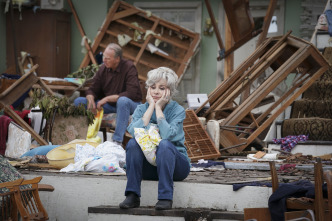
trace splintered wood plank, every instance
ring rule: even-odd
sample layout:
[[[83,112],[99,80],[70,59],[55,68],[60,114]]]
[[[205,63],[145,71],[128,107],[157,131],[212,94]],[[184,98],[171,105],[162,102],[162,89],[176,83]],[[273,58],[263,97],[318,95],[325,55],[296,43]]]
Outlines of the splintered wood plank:
[[[134,8],[129,8],[131,9],[126,9],[126,10],[115,13],[115,14],[112,19],[112,21],[123,18],[124,17],[125,17],[135,14],[139,12],[138,10]]]
[[[258,221],[271,221],[271,217],[270,213],[269,208],[244,208],[244,220],[248,220],[252,219]]]
[[[114,3],[114,7],[110,8],[105,20],[104,20],[103,24],[94,41],[93,42],[91,49],[93,54],[95,54],[96,51],[107,29],[107,28],[111,22],[117,8],[119,7],[120,3],[119,1],[115,1]],[[91,60],[88,54],[86,54],[80,66],[80,68],[82,68],[88,66]]]
[[[259,37],[257,41],[256,46],[257,47],[264,41],[267,35],[268,31],[272,18],[274,12],[277,4],[277,0],[270,0],[270,3],[268,9],[264,18],[263,26],[262,31],[262,32]]]
[[[52,90],[39,78],[34,75],[34,71],[38,68],[37,64],[30,69],[28,73],[24,75],[19,79],[3,92],[0,96],[0,105],[9,116],[18,124],[31,134],[34,139],[41,145],[47,145],[48,143],[27,124],[16,112],[11,109],[10,105],[16,101],[20,97],[37,83],[50,94],[53,94]]]

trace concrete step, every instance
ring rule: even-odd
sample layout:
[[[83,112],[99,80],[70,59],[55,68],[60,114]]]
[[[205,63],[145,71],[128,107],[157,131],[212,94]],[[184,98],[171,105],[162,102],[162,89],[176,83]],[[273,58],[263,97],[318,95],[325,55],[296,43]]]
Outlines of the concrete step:
[[[232,212],[199,208],[191,208],[177,209],[158,211],[153,208],[149,207],[143,207],[131,209],[119,209],[119,207],[105,206],[99,206],[95,207],[88,207],[88,221],[106,221],[110,220],[115,221],[124,221],[122,220],[131,221],[173,221],[196,220],[202,220],[225,221],[229,221],[234,220],[241,221],[245,218],[243,212]]]
[[[88,220],[88,208],[102,205],[106,205],[110,207],[118,208],[119,203],[125,199],[124,192],[126,185],[126,176],[108,176],[69,174],[60,173],[34,172],[29,171],[29,174],[24,174],[25,179],[31,179],[37,176],[44,176],[40,183],[51,184],[55,188],[54,192],[40,192],[40,197],[43,204],[49,215],[51,221],[60,220],[81,221]],[[207,183],[196,183],[183,181],[181,182],[174,182],[173,210],[184,208],[190,208],[194,209],[205,208],[212,210],[225,211],[224,215],[228,213],[237,212],[243,213],[244,208],[256,208],[267,207],[269,197],[272,193],[272,188],[264,187],[246,186],[234,192],[232,185]],[[158,181],[142,181],[142,188],[141,207],[153,208],[157,201],[157,197]],[[103,216],[97,213],[90,216]],[[101,218],[94,220],[103,220]]]

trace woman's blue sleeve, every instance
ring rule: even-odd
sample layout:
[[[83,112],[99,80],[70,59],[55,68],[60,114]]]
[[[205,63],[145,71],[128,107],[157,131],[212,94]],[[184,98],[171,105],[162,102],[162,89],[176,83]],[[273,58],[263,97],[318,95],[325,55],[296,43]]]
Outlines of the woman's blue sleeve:
[[[166,118],[158,119],[158,125],[162,139],[166,139],[172,142],[174,142],[182,140],[184,135],[183,126],[183,122],[186,116],[184,110],[181,106],[181,108],[177,108],[171,113],[166,113]]]
[[[142,118],[145,112],[144,108],[140,108],[143,106],[138,106],[134,112],[132,116],[132,120],[130,124],[127,128],[127,130],[134,138],[134,128],[143,128],[145,127]]]

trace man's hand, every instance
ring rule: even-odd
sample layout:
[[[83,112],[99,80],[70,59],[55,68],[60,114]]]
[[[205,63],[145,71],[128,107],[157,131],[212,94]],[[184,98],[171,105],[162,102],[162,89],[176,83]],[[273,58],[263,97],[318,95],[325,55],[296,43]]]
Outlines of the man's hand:
[[[97,109],[100,110],[101,110],[103,105],[107,103],[108,101],[107,97],[104,98],[97,102]]]
[[[96,104],[95,106],[94,96],[92,95],[87,95],[86,98],[88,102],[87,107],[88,110],[93,111],[91,112],[95,114],[96,112]]]
[[[99,101],[98,101],[97,105],[97,109],[100,110],[101,110],[102,106],[107,103],[110,102],[110,103],[114,102],[113,103],[117,102],[117,101],[119,97],[119,95],[112,95],[105,97]]]
[[[163,110],[163,109],[169,101],[170,99],[170,90],[168,89],[166,89],[164,94],[163,95],[156,103],[156,108],[157,106],[160,107],[161,110]]]

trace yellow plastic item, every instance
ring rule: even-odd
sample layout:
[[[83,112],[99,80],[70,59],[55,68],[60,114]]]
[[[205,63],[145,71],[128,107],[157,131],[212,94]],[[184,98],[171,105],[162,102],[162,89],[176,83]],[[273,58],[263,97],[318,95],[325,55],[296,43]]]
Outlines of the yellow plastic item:
[[[96,143],[101,143],[101,138],[97,136],[98,132],[100,128],[103,116],[104,111],[102,108],[100,111],[98,110],[94,120],[93,124],[88,127],[87,137],[86,140],[89,141],[98,142]]]
[[[74,160],[76,148],[76,144],[83,145],[88,144],[92,146],[96,147],[100,144],[99,143],[87,141],[81,141],[77,142],[72,142],[55,148],[47,153],[46,157],[47,157],[49,164],[59,169],[61,169],[67,166],[71,163],[74,163]]]

